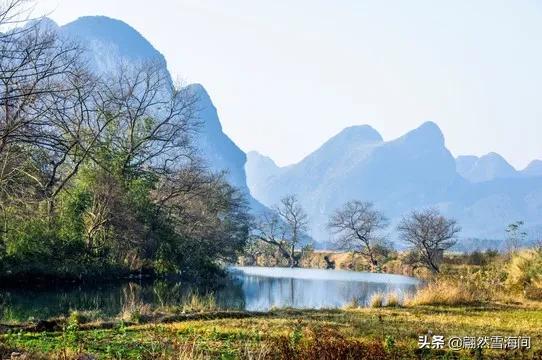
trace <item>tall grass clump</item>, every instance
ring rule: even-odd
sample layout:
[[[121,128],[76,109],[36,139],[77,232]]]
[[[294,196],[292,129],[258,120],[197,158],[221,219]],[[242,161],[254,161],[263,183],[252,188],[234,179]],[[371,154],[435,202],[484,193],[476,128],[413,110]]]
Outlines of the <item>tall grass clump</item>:
[[[424,305],[443,305],[447,306],[470,305],[481,303],[481,300],[478,294],[460,281],[448,279],[437,278],[425,286],[418,289],[418,291],[411,297],[405,300],[405,305],[409,306]]]
[[[100,320],[104,318],[104,314],[98,310],[86,310],[82,311],[78,310],[71,310],[68,316],[68,322],[72,322],[80,324],[88,323],[94,321]]]
[[[398,294],[395,292],[391,292],[386,294],[386,306],[389,307],[397,307],[401,306],[400,298]]]
[[[180,342],[174,342],[173,346],[176,354],[175,358],[181,360],[204,360],[211,359],[211,355],[207,353],[202,349],[198,348],[196,341],[185,340]],[[161,356],[157,358],[162,358]]]
[[[362,307],[362,304],[358,298],[353,298],[350,302],[346,303],[343,307],[344,310],[347,310],[358,309]]]
[[[384,306],[385,295],[384,294],[380,292],[375,292],[377,293],[372,294],[370,298],[368,303],[369,307],[374,308],[379,308]]]
[[[186,296],[184,301],[179,310],[184,313],[203,312],[211,311],[215,311],[219,309],[219,306],[217,305],[215,296],[211,293],[205,295],[201,295],[194,292],[189,292]]]
[[[378,292],[373,294],[372,294],[367,303],[363,304],[358,298],[354,298],[348,303],[343,306],[343,309],[346,310],[358,309],[367,306],[372,308],[389,307],[397,307],[401,306],[401,299],[399,295],[395,292],[391,292],[387,293]]]
[[[150,305],[134,300],[135,301],[128,301],[124,303],[119,316],[121,320],[127,321],[131,321],[136,323],[140,323],[143,319],[152,315],[152,309]]]
[[[521,293],[527,298],[533,300],[542,300],[542,251],[538,250],[525,250],[514,254],[513,254],[508,264],[507,269],[508,275],[506,281],[506,285],[509,290],[515,293]]]

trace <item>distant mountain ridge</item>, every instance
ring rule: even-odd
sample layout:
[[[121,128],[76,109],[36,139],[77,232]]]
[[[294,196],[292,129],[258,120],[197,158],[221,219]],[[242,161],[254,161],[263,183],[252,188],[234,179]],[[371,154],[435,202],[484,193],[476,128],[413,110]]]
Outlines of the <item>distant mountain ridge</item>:
[[[524,169],[520,171],[517,170],[511,165],[499,154],[493,152],[480,157],[474,156],[460,156],[456,158],[456,168],[459,174],[466,179],[474,183],[507,178],[523,177],[542,176],[542,160],[534,160]]]
[[[542,176],[542,160],[534,160],[521,172],[526,176]]]
[[[356,199],[374,202],[390,219],[393,225],[402,216],[416,208],[437,207],[445,213],[458,219],[463,227],[462,237],[474,237],[503,239],[505,225],[521,219],[534,229],[542,228],[542,178],[537,178],[539,164],[535,161],[530,169],[532,176],[518,172],[496,153],[483,157],[462,157],[455,159],[445,146],[444,136],[436,123],[429,122],[395,140],[385,141],[372,127],[365,125],[346,128],[298,163],[282,168],[275,165],[272,160],[254,152],[249,153],[246,168],[250,189],[256,198],[269,206],[288,193],[297,193],[312,219],[313,237],[323,243],[330,239],[325,225],[331,212],[349,200]]]

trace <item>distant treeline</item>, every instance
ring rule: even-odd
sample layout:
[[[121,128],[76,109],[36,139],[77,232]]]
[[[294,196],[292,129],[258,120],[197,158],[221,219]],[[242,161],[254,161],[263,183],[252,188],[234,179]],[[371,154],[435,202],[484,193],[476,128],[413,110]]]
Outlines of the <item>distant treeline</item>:
[[[84,66],[84,53],[77,44],[64,40],[38,23],[0,34],[0,277],[23,278],[40,276],[70,278],[118,276],[132,272],[173,273],[195,274],[214,269],[220,261],[231,261],[244,246],[248,235],[249,219],[245,202],[240,193],[226,182],[221,174],[214,174],[207,170],[191,142],[198,130],[198,98],[187,87],[175,87],[161,67],[145,64],[138,68],[121,67],[111,76],[98,76]],[[11,23],[20,13],[25,1],[13,1],[0,15],[0,25]]]

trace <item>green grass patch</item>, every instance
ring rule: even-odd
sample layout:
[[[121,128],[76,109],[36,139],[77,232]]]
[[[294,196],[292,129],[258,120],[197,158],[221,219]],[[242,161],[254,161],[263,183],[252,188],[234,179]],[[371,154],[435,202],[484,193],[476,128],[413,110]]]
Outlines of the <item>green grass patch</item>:
[[[264,317],[258,317],[187,321],[168,324],[150,324],[126,327],[120,323],[116,328],[81,331],[75,327],[64,331],[47,333],[34,333],[18,332],[1,334],[0,339],[4,352],[15,351],[34,354],[47,358],[75,358],[80,354],[90,354],[101,359],[216,359],[241,359],[306,358],[318,352],[324,360],[334,352],[345,356],[367,354],[375,358],[405,359],[432,358],[438,359],[473,358],[480,355],[468,351],[452,352],[447,350],[419,352],[418,347],[418,336],[429,333],[447,336],[531,336],[533,350],[526,354],[497,350],[484,352],[482,358],[519,358],[524,355],[530,358],[537,352],[542,353],[542,310],[538,308],[500,306],[484,307],[449,307],[419,306],[411,308],[391,308],[340,310],[277,310]]]

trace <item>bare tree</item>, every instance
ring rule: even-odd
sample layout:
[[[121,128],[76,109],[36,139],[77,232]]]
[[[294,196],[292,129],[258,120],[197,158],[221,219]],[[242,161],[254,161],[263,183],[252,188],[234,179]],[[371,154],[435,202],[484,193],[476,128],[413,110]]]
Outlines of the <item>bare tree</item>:
[[[514,252],[518,250],[523,244],[524,246],[527,237],[527,233],[523,230],[524,222],[522,221],[517,221],[513,223],[508,225],[506,229],[506,235],[507,233],[506,242],[506,250],[509,252]]]
[[[421,264],[435,273],[439,272],[444,252],[457,243],[457,235],[461,230],[456,221],[452,219],[447,219],[436,209],[428,209],[421,211],[414,211],[409,215],[403,218],[397,228],[402,240],[412,245],[412,250],[418,253]]]
[[[16,26],[26,21],[32,20],[31,16],[33,8],[34,1],[30,0],[4,0],[0,2],[0,30],[4,31],[3,27]],[[6,34],[0,35],[0,39],[7,36]]]
[[[267,211],[256,219],[253,225],[253,240],[260,241],[276,247],[282,256],[290,262],[291,256],[285,239],[287,238],[286,228],[282,222],[280,216],[276,213],[272,211]]]
[[[88,94],[86,90],[89,78],[80,61],[81,52],[76,44],[58,37],[56,31],[39,20],[3,33],[0,39],[0,163],[0,202],[6,204],[16,200],[31,203],[58,193],[61,187],[53,187],[63,183],[57,181],[60,167],[79,144],[81,137],[81,126],[71,126],[76,119],[81,120],[82,115],[74,117],[72,110],[84,109]],[[0,12],[0,25],[20,25],[21,15],[28,15],[29,9],[24,6],[32,2],[12,0],[5,3]],[[59,117],[63,119],[63,123],[58,122]]]
[[[350,251],[361,255],[367,259],[374,268],[378,265],[377,254],[381,248],[386,246],[384,237],[380,231],[384,229],[388,226],[388,222],[384,215],[374,208],[373,204],[368,202],[354,201],[350,201],[346,203],[332,215],[328,223],[328,228],[332,231],[335,236],[335,242],[339,249]]]
[[[299,248],[308,228],[308,217],[295,195],[290,195],[283,198],[279,205],[275,206],[274,211],[266,213],[257,220],[254,226],[254,237],[259,240],[277,247],[280,252],[287,260],[290,267],[299,267],[299,262],[303,255],[302,249]]]
[[[109,83],[106,95],[109,99],[116,117],[113,122],[113,128],[108,139],[110,151],[121,157],[120,171],[124,173],[134,169],[151,168],[156,172],[164,173],[181,167],[191,160],[195,153],[190,141],[198,129],[197,110],[198,96],[188,87],[182,87],[172,84],[159,63],[144,63],[138,68],[121,66],[113,82]]]
[[[46,136],[50,128],[43,115],[49,110],[50,101],[42,101],[47,96],[73,90],[68,86],[71,82],[65,79],[75,71],[81,52],[76,44],[59,38],[54,30],[41,25],[39,21],[27,28],[22,31],[12,30],[4,41],[0,41],[0,156],[9,144],[14,142],[35,144]]]

